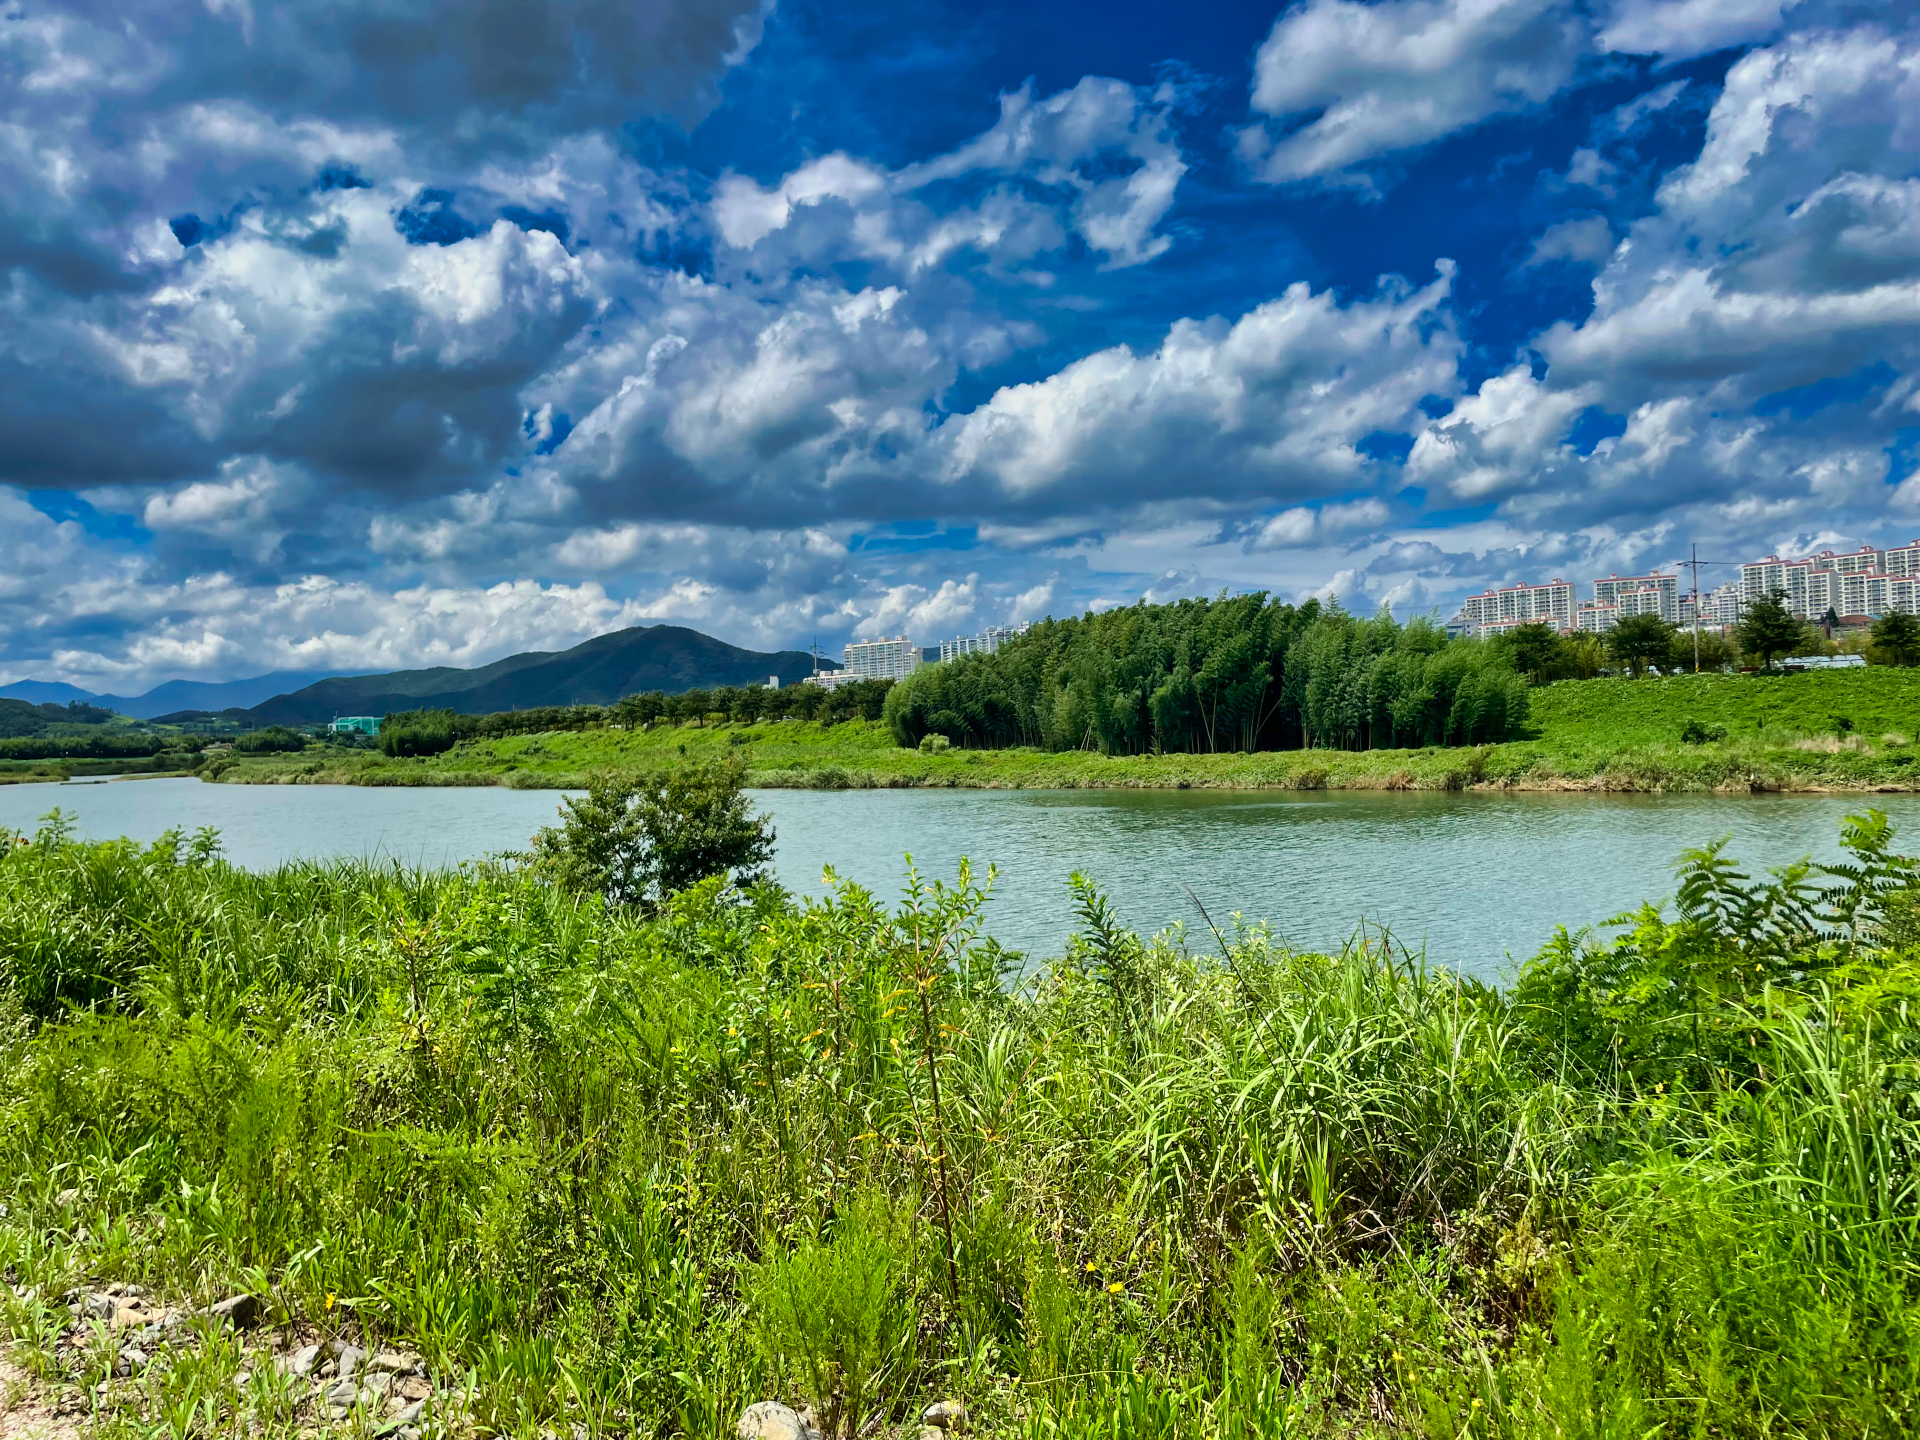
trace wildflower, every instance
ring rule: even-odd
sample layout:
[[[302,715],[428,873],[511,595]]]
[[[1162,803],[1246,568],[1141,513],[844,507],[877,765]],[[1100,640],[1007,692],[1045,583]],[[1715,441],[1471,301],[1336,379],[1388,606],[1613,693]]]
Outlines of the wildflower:
[[[334,1308],[337,1302],[337,1297],[333,1292],[326,1293],[324,1309],[328,1311]]]
[[[1106,1288],[1108,1293],[1117,1295],[1124,1293],[1124,1286],[1121,1282],[1116,1281],[1108,1284]]]
[[[1090,1274],[1098,1273],[1099,1267],[1096,1261],[1089,1260],[1085,1264],[1085,1271]]]

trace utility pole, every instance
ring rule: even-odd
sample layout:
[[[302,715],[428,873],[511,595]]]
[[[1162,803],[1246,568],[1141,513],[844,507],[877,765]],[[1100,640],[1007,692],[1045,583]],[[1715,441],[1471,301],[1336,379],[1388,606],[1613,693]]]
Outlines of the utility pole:
[[[1694,674],[1699,675],[1699,603],[1697,543],[1691,546],[1691,556],[1693,609]]]
[[[1699,674],[1699,629],[1700,625],[1698,572],[1701,566],[1727,564],[1731,562],[1699,561],[1697,553],[1697,542],[1691,546],[1691,559],[1678,562],[1678,568],[1691,568],[1692,574],[1694,656],[1694,673]]]

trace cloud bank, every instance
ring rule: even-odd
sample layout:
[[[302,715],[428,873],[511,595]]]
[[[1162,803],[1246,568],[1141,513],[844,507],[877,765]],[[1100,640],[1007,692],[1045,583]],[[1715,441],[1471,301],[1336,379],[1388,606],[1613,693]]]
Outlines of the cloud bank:
[[[1711,0],[1586,7],[1544,0],[1308,0],[1274,16],[1242,91],[1175,69],[1001,86],[933,141],[722,150],[698,165],[673,148],[783,80],[806,16],[740,0],[641,7],[492,0],[452,27],[437,7],[404,4],[22,5],[0,11],[0,670],[109,688],[273,669],[467,663],[667,619],[766,647],[910,629],[924,639],[1086,604],[1250,586],[1420,607],[1525,575],[1660,563],[1694,539],[1739,551],[1893,537],[1914,523],[1920,417],[1920,37],[1822,4]],[[1421,187],[1426,167],[1511,177],[1499,205],[1452,181],[1463,223],[1444,233]]]

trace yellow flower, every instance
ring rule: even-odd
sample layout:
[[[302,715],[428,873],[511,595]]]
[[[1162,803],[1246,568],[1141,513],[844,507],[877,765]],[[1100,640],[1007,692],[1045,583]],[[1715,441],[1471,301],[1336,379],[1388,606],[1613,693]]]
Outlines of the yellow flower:
[[[330,1291],[325,1298],[325,1310],[330,1311],[336,1305],[336,1295]]]
[[[1084,1264],[1086,1272],[1090,1274],[1098,1272],[1099,1267],[1096,1262],[1090,1260]]]
[[[1121,1282],[1115,1281],[1106,1286],[1108,1293],[1115,1294],[1119,1294],[1124,1293],[1124,1286]]]

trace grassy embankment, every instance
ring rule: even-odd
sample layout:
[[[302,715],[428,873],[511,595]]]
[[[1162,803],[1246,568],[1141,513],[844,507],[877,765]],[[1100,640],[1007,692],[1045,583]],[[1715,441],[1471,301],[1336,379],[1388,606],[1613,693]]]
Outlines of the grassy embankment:
[[[850,889],[824,907],[688,891],[657,918],[613,912],[486,866],[424,876],[345,863],[245,874],[171,846],[8,844],[0,862],[0,1333],[0,1413],[65,1414],[102,1438],[375,1435],[409,1395],[430,1392],[400,1440],[549,1435],[727,1438],[748,1401],[809,1401],[845,1435],[913,1437],[928,1399],[964,1399],[982,1435],[1014,1440],[1304,1440],[1320,1436],[1511,1440],[1910,1436],[1920,1424],[1920,1110],[1916,1104],[1920,915],[1905,871],[1866,837],[1862,883],[1807,912],[1696,865],[1687,917],[1645,916],[1618,946],[1551,946],[1505,994],[1424,971],[1375,941],[1333,957],[1288,953],[1257,929],[1229,937],[1222,958],[1136,939],[1083,896],[1080,940],[1034,984],[1007,989],[1000,952],[974,940],[974,897],[925,891],[895,914]],[[427,1374],[396,1387],[283,1377],[268,1353],[333,1340],[414,1351]],[[235,1291],[258,1299],[256,1329],[171,1317]]]
[[[1533,692],[1531,739],[1471,748],[1109,757],[1090,752],[952,751],[935,756],[896,747],[882,725],[853,722],[827,728],[794,720],[749,726],[659,727],[642,733],[605,730],[470,742],[430,759],[391,759],[367,752],[316,749],[304,755],[241,759],[221,772],[224,782],[574,787],[594,768],[654,768],[717,751],[744,754],[757,786],[807,788],[930,786],[1049,788],[1111,787],[1444,789],[1477,786],[1541,789],[1774,791],[1920,788],[1920,669],[1874,668],[1783,676],[1713,675],[1561,682]],[[1680,738],[1688,720],[1725,729],[1725,739],[1689,745]],[[1850,732],[1836,733],[1837,718],[1852,722]]]

